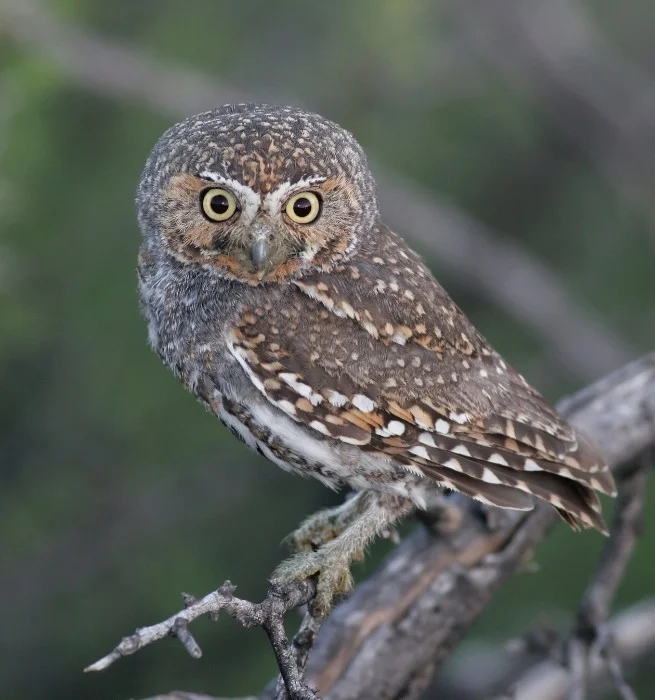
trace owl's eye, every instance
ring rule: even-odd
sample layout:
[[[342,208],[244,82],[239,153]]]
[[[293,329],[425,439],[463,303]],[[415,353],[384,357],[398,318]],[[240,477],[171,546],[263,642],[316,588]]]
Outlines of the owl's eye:
[[[210,188],[203,191],[200,195],[201,209],[206,218],[212,221],[225,221],[231,218],[235,213],[237,209],[237,201],[233,194],[226,190],[221,188]]]
[[[307,224],[313,222],[318,217],[321,207],[321,201],[315,193],[311,192],[300,192],[291,197],[286,204],[285,212],[290,219],[296,223],[301,224]]]

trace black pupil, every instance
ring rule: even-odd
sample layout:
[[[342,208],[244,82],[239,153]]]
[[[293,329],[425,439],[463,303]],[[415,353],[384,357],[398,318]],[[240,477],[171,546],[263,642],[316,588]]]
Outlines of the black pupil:
[[[213,212],[219,215],[225,214],[228,210],[230,205],[228,198],[222,194],[217,194],[211,197],[210,203],[210,207]]]
[[[305,218],[310,215],[312,208],[312,204],[309,199],[305,197],[301,197],[294,202],[293,206],[293,210],[296,216],[300,218]]]

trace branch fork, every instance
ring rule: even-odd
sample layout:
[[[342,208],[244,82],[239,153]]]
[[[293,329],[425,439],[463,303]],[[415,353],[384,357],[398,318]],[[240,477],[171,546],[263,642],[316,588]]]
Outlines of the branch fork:
[[[268,635],[282,675],[259,695],[259,700],[319,700],[315,684],[325,700],[347,700],[364,697],[416,699],[424,692],[436,670],[502,584],[524,565],[526,558],[557,521],[556,513],[546,505],[537,505],[530,514],[496,511],[492,522],[480,517],[480,504],[462,503],[461,517],[451,529],[418,528],[391,553],[383,565],[329,615],[317,637],[319,623],[306,613],[296,638],[290,643],[283,628],[286,613],[309,602],[317,590],[313,579],[271,588],[261,604],[237,598],[229,582],[199,600],[186,595],[184,609],[160,623],[140,629],[122,640],[113,651],[87,668],[87,672],[105,669],[117,660],[163,637],[175,635],[194,658],[202,653],[187,625],[204,614],[215,620],[224,611],[246,627],[261,626]],[[597,442],[608,458],[620,487],[615,518],[597,570],[585,592],[570,641],[561,647],[560,664],[553,667],[566,677],[566,689],[557,699],[583,700],[601,652],[615,686],[625,700],[635,699],[623,675],[607,615],[637,539],[647,466],[641,456],[655,445],[655,353],[610,375],[558,406],[563,415]],[[525,696],[520,682],[512,687],[513,697],[522,700]],[[410,629],[412,644],[407,642]]]
[[[287,638],[284,626],[284,617],[290,611],[309,602],[315,594],[316,586],[313,578],[283,586],[273,584],[262,603],[254,603],[234,596],[236,587],[229,581],[199,600],[188,594],[183,594],[184,608],[162,622],[138,629],[131,635],[125,637],[111,652],[85,668],[85,672],[103,671],[121,658],[133,654],[151,643],[170,636],[176,637],[193,658],[200,658],[203,652],[189,629],[189,624],[201,616],[208,616],[213,622],[217,621],[221,612],[225,612],[247,628],[261,626],[268,635],[275,654],[283,681],[285,694],[279,697],[291,700],[318,700],[318,695],[302,679],[302,671],[320,623],[306,614],[297,640],[292,645]]]

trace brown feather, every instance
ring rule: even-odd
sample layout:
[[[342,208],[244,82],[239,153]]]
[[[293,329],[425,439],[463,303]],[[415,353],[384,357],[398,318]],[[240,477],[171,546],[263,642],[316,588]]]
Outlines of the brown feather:
[[[261,308],[245,308],[232,343],[271,401],[298,420],[319,429],[321,433],[422,469],[427,476],[470,495],[504,507],[526,507],[525,492],[553,504],[568,522],[589,525],[606,532],[594,489],[612,495],[616,492],[608,466],[588,440],[581,438],[543,398],[488,345],[417,258],[395,235],[381,228],[377,250],[361,249],[346,266],[336,267],[332,273],[306,277],[294,288],[273,288]]]

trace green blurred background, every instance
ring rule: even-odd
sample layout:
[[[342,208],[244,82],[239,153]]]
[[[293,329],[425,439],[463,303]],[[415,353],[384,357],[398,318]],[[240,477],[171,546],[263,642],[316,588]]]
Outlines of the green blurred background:
[[[149,696],[176,688],[223,695],[255,693],[274,675],[274,662],[262,632],[242,630],[229,619],[195,625],[205,657],[195,662],[173,640],[157,644],[101,674],[86,677],[80,671],[137,626],[163,619],[178,608],[181,590],[203,595],[229,577],[246,598],[263,596],[267,577],[284,553],[279,541],[306,515],[338,498],[316,483],[291,477],[248,451],[184,391],[149,350],[136,299],[135,262],[139,239],[132,202],[140,170],[156,138],[172,121],[220,103],[247,99],[304,105],[338,122],[356,134],[382,177],[387,217],[426,258],[436,275],[494,345],[553,401],[655,347],[655,56],[652,39],[655,11],[652,1],[568,3],[564,0],[488,3],[483,0],[371,0],[332,2],[172,0],[52,0],[46,3],[0,0],[0,697],[14,699],[124,698]],[[577,536],[562,527],[536,552],[541,571],[516,577],[494,601],[444,673],[455,676],[473,655],[545,620],[565,629],[595,562],[602,539],[590,533]],[[655,594],[655,485],[651,480],[644,533],[620,591],[617,609]],[[653,697],[653,670],[639,681],[645,697]],[[359,576],[386,550],[378,545]]]

